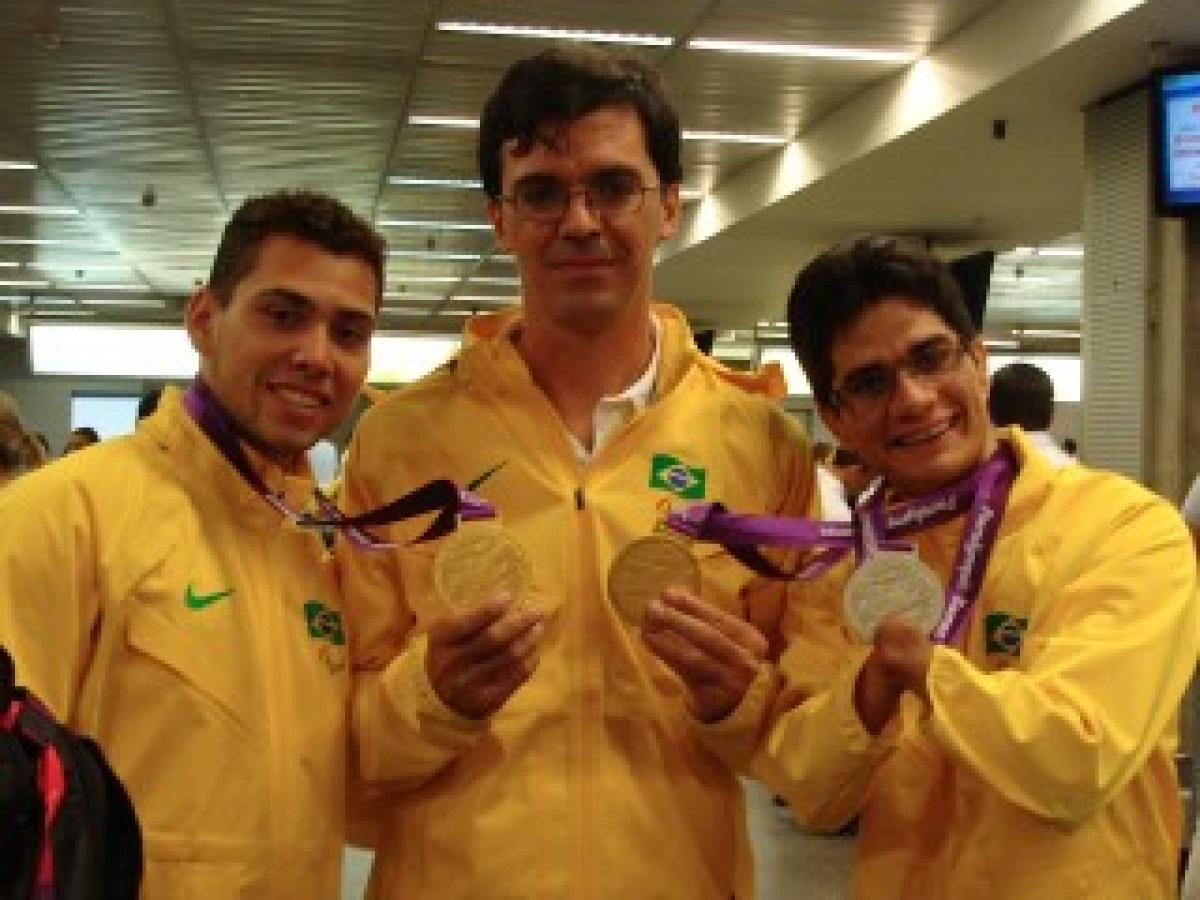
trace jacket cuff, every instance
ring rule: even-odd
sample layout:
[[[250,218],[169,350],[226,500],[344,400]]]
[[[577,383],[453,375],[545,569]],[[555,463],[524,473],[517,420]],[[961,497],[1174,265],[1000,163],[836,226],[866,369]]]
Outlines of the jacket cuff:
[[[765,662],[760,664],[755,678],[736,707],[724,718],[712,723],[705,723],[692,718],[692,730],[700,742],[711,752],[733,769],[740,771],[746,770],[763,734],[779,688],[779,678],[775,667]]]
[[[413,640],[409,647],[391,662],[381,675],[382,689],[396,709],[406,709],[417,732],[426,741],[456,755],[470,748],[485,731],[489,723],[487,719],[474,719],[463,716],[446,705],[437,694],[428,678],[427,667],[427,635],[421,635]]]

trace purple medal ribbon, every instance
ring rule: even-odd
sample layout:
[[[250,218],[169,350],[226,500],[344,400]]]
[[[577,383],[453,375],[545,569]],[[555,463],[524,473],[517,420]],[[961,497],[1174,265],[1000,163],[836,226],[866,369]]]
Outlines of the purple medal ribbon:
[[[911,545],[897,539],[969,512],[946,591],[944,613],[931,637],[938,643],[951,643],[962,630],[977,597],[1017,467],[1009,448],[1003,443],[986,462],[962,480],[926,496],[884,509],[884,489],[878,489],[858,512],[855,523],[727,513],[720,503],[694,504],[668,515],[667,527],[695,539],[720,543],[729,553],[758,574],[781,580],[809,580],[826,572],[852,549],[860,561],[878,549],[911,550]],[[789,572],[778,568],[756,549],[758,545],[822,550],[805,565]]]
[[[299,527],[323,531],[340,531],[354,547],[364,550],[380,550],[396,548],[397,544],[380,540],[365,529],[391,523],[436,510],[438,515],[423,533],[409,543],[415,544],[443,536],[453,531],[458,518],[467,521],[494,518],[496,509],[490,502],[458,487],[449,479],[436,479],[381,507],[353,516],[347,516],[318,490],[313,490],[319,514],[292,508],[280,494],[271,491],[251,463],[233,429],[230,418],[204,383],[197,380],[181,395],[184,408],[222,455],[252,489],[286,519]]]

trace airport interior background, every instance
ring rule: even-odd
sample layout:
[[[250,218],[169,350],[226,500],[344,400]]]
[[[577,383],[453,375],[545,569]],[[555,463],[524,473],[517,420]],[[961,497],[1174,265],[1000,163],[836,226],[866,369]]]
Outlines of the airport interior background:
[[[466,317],[519,302],[515,266],[493,243],[475,167],[475,133],[480,107],[506,65],[555,39],[601,40],[653,61],[666,78],[685,128],[682,227],[657,255],[654,294],[683,308],[697,329],[713,331],[713,355],[740,369],[775,360],[788,372],[789,405],[818,438],[825,434],[787,346],[783,312],[792,277],[815,251],[866,230],[910,236],[963,266],[994,366],[1018,357],[1042,364],[1056,381],[1056,436],[1076,438],[1083,462],[1122,471],[1178,502],[1200,465],[1200,373],[1188,353],[1200,331],[1200,228],[1188,210],[1163,206],[1154,73],[1200,62],[1200,12],[1194,0],[705,0],[362,0],[248,0],[0,0],[0,383],[58,454],[72,426],[93,425],[107,438],[132,429],[137,399],[148,386],[188,380],[197,361],[181,329],[181,306],[206,273],[225,218],[245,197],[279,188],[312,188],[337,195],[377,225],[389,242],[388,272],[370,379],[383,390],[418,376],[452,354]],[[764,898],[777,877],[791,896],[842,897],[849,839],[803,836],[761,796],[753,821],[764,871]],[[1186,748],[1194,745],[1195,715],[1184,715]]]

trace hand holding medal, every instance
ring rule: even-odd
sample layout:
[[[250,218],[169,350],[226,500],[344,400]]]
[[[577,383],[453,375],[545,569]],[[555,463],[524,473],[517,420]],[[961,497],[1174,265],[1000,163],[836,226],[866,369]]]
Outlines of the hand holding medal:
[[[659,532],[635,540],[621,550],[611,564],[608,579],[608,591],[611,602],[618,613],[626,622],[636,627],[641,627],[648,605],[670,587],[679,587],[695,595],[699,594],[701,587],[700,569],[685,539],[663,532]]]

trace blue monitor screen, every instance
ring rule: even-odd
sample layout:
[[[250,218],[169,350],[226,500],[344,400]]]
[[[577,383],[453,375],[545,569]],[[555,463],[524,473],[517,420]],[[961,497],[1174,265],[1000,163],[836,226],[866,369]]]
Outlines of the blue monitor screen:
[[[1200,207],[1200,68],[1161,72],[1155,77],[1154,104],[1155,136],[1154,142],[1156,195],[1160,214],[1179,215]]]

